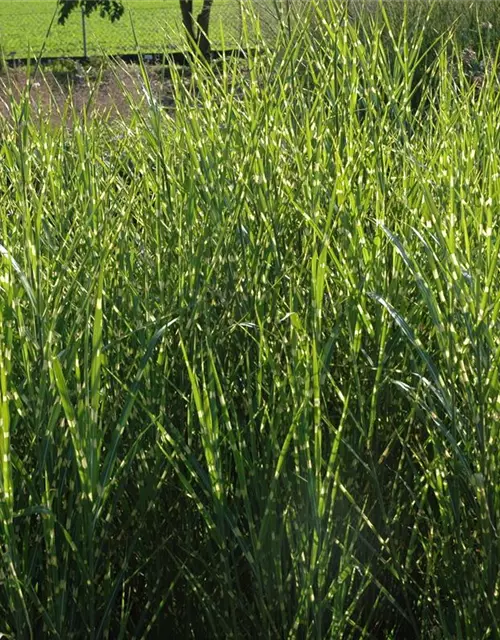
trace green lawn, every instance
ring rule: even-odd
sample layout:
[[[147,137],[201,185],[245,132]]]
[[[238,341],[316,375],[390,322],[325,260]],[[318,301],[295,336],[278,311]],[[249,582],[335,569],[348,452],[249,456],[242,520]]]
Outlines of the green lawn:
[[[148,53],[182,49],[182,43],[179,0],[125,0],[126,11],[121,20],[113,24],[96,14],[87,19],[88,55],[95,55],[104,52],[111,54],[136,52],[134,30],[141,50]],[[55,20],[47,38],[47,35],[56,7],[56,0],[0,0],[0,43],[6,57],[15,58],[27,56],[30,49],[37,56],[45,43],[44,56],[77,56],[83,54],[82,22],[80,12],[76,11],[65,26],[59,26]],[[238,0],[215,0],[211,25],[213,43],[220,46],[222,40],[221,33],[222,27],[226,46],[234,45],[239,36],[240,28],[240,12]]]

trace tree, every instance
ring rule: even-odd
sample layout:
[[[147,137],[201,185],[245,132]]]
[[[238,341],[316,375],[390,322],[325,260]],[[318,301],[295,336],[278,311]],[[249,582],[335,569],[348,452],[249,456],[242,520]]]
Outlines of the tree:
[[[194,0],[179,0],[183,25],[191,43],[196,44],[203,56],[207,57],[210,51],[209,28],[211,11],[214,0],[203,0],[201,11],[196,18],[193,9]],[[76,7],[81,7],[87,17],[97,9],[102,17],[109,17],[113,22],[121,18],[124,12],[123,0],[58,0],[59,8],[59,13],[58,22],[63,25],[71,13]]]
[[[201,53],[206,57],[210,51],[209,30],[210,16],[213,0],[203,0],[203,4],[201,10],[196,19],[193,12],[193,0],[179,0],[181,9],[183,24],[188,36],[192,42],[197,44]]]
[[[113,23],[120,18],[124,12],[124,7],[121,0],[58,0],[59,10],[58,22],[63,25],[71,13],[76,7],[81,7],[87,17],[97,9],[102,17],[109,17]]]

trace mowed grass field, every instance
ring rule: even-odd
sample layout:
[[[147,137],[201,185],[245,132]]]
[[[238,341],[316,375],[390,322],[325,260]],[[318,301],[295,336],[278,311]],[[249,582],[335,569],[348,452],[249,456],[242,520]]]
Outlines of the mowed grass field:
[[[183,49],[183,41],[179,0],[126,0],[125,12],[121,20],[113,24],[108,19],[102,18],[96,13],[86,20],[88,55],[136,53],[137,49],[136,38],[142,52],[149,53]],[[51,57],[83,55],[82,21],[80,11],[75,11],[66,24],[61,27],[53,17],[57,9],[56,0],[0,0],[0,45],[6,58],[24,58],[30,54],[38,56],[42,50],[44,56]],[[239,0],[215,0],[211,24],[211,36],[215,46],[234,46],[239,39],[241,19]],[[201,0],[196,0],[195,5],[197,11],[201,5]]]

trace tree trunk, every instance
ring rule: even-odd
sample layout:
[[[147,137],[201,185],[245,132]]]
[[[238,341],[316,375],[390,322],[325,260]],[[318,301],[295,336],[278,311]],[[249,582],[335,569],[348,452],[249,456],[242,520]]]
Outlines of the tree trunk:
[[[197,18],[197,41],[200,52],[206,58],[210,52],[209,28],[210,20],[210,14],[213,2],[213,0],[204,0],[202,8]]]
[[[180,0],[180,5],[183,25],[191,42],[192,43],[196,41],[194,30],[193,9],[193,0]]]

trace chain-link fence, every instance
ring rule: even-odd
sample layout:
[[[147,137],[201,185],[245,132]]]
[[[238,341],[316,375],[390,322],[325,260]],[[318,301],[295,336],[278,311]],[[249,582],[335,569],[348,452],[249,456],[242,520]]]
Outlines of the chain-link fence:
[[[151,54],[186,50],[186,43],[180,9],[180,0],[124,0],[125,11],[121,19],[113,23],[96,12],[86,17],[79,7],[72,12],[65,25],[58,25],[58,12],[56,0],[0,0],[0,51],[5,59],[23,59],[33,56],[50,58],[144,53]],[[273,32],[283,12],[297,0],[214,0],[211,10],[209,33],[213,49],[230,49],[244,46],[256,36],[256,18],[263,32],[269,34]],[[198,15],[204,0],[194,0],[194,16]]]

